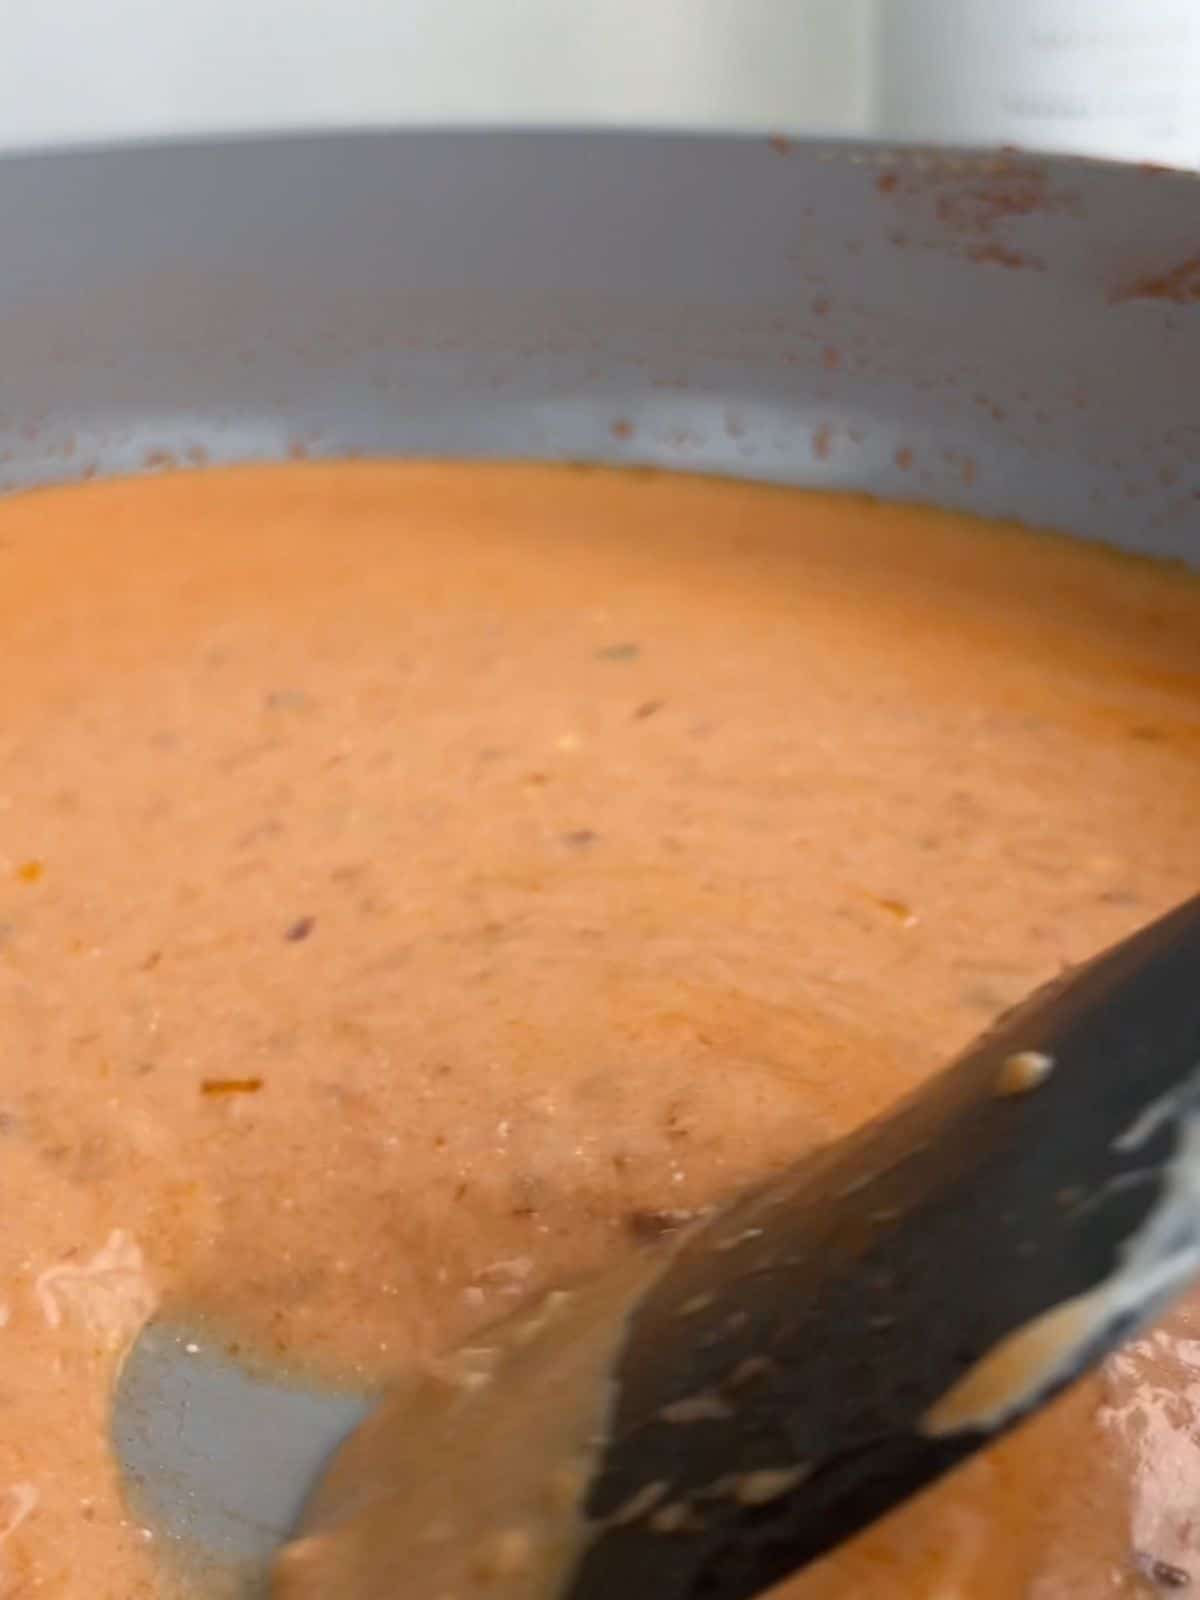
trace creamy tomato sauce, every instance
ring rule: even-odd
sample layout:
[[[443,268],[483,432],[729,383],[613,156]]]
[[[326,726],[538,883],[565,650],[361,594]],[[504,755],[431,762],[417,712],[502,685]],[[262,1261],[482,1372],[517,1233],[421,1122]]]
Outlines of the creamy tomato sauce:
[[[1182,573],[935,511],[702,480],[562,468],[402,464],[307,466],[183,475],[27,495],[0,504],[0,1595],[125,1600],[168,1593],[152,1536],[123,1505],[105,1434],[113,1373],[153,1308],[202,1308],[258,1354],[370,1381],[425,1360],[563,1275],[635,1252],[659,1228],[869,1116],[914,1084],[1030,988],[1165,909],[1200,882],[1200,585]],[[1200,1583],[1200,1324],[1188,1306],[1042,1419],[783,1591],[792,1600],[906,1597],[1055,1600]]]

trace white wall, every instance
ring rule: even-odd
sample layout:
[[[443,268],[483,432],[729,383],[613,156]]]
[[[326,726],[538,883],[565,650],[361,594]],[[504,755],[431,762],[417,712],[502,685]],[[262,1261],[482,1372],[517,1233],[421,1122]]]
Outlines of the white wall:
[[[1200,0],[0,0],[0,148],[172,135],[306,127],[375,126],[411,122],[573,122],[745,129],[1009,143],[1200,165]]]
[[[0,0],[0,146],[296,126],[355,126],[432,120],[583,121],[854,132],[866,125],[866,7],[861,0]]]

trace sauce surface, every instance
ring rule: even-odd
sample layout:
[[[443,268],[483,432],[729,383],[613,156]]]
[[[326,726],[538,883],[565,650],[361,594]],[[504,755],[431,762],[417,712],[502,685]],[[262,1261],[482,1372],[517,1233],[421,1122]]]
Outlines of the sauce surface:
[[[874,1114],[1031,988],[1182,899],[1200,880],[1200,585],[1182,573],[946,513],[697,479],[564,468],[345,464],[218,472],[41,492],[0,503],[0,1207],[0,1595],[126,1600],[172,1592],[148,1531],[123,1507],[105,1433],[113,1373],[154,1307],[201,1308],[265,1358],[368,1381],[424,1363],[530,1293],[642,1248],[648,1234]],[[794,1599],[1060,1600],[1200,1584],[1200,1313],[1187,1305],[1046,1416],[781,1592]]]

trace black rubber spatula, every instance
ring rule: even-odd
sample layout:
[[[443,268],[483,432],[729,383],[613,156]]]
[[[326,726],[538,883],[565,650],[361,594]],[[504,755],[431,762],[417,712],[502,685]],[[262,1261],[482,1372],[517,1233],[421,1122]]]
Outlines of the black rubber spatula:
[[[1200,901],[1197,897],[1007,1015],[962,1057],[891,1113],[742,1198],[657,1258],[625,1266],[608,1280],[530,1306],[447,1361],[445,1372],[400,1387],[329,1457],[360,1410],[255,1381],[185,1349],[169,1330],[150,1328],[126,1367],[114,1417],[117,1446],[147,1508],[168,1527],[214,1549],[218,1530],[250,1525],[240,1554],[265,1563],[276,1540],[293,1537],[275,1577],[280,1595],[348,1600],[465,1600],[476,1593],[537,1600],[744,1600],[821,1555],[1035,1410],[1200,1275]]]

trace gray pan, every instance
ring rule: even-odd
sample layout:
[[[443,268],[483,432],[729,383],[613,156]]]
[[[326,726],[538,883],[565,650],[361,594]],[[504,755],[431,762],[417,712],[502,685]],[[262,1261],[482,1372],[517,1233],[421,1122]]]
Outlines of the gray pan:
[[[939,153],[769,139],[561,133],[415,133],[318,137],[12,158],[0,164],[0,488],[211,462],[359,453],[587,459],[716,472],[936,501],[1200,564],[1200,180],[1182,174],[1011,154]],[[256,1565],[292,1515],[308,1480],[294,1472],[286,1429],[264,1440],[261,1419],[282,1415],[263,1388],[167,1341],[139,1403],[182,1406],[176,1458],[155,1456],[134,1423],[119,1442],[157,1524],[225,1563]],[[352,1399],[293,1395],[297,1438],[321,1427],[334,1439],[356,1413]],[[175,1486],[209,1478],[205,1515]]]

